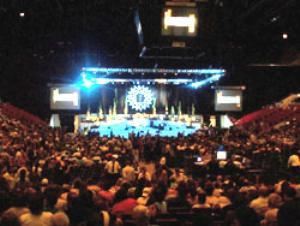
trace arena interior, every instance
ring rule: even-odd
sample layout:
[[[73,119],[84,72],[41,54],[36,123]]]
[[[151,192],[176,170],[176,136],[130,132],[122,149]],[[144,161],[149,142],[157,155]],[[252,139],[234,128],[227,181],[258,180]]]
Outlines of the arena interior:
[[[296,0],[88,0],[0,0],[0,226],[300,226],[300,23],[300,6]]]

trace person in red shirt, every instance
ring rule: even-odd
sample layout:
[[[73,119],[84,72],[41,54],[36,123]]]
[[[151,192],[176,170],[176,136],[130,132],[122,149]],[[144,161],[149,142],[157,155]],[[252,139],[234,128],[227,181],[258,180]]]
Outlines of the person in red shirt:
[[[132,212],[134,208],[137,204],[137,201],[130,195],[128,195],[128,193],[129,185],[126,183],[125,182],[117,192],[115,196],[115,203],[112,208],[112,214],[115,215],[127,215],[132,214]]]

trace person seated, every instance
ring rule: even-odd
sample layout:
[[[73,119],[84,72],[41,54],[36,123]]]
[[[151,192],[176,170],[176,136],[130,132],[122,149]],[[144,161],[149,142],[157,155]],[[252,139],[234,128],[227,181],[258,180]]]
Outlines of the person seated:
[[[192,206],[192,209],[206,209],[210,208],[210,206],[207,202],[206,204],[206,193],[202,192],[203,193],[198,193],[198,203]]]
[[[0,220],[0,226],[21,226],[21,224],[18,218],[14,213],[10,212],[5,212],[2,216]]]
[[[169,211],[177,209],[188,210],[191,208],[190,204],[187,200],[187,188],[185,183],[184,182],[180,182],[178,185],[177,189],[176,187],[177,192],[177,196],[172,198],[170,198],[167,200],[168,210]]]
[[[13,200],[12,204],[14,205],[4,212],[8,214],[9,213],[13,214],[19,218],[22,215],[26,213],[29,213],[30,211],[27,207],[27,201],[26,194],[22,191],[17,190],[12,193]]]
[[[129,185],[125,183],[124,183],[115,195],[115,198],[114,203],[115,203],[112,208],[112,214],[115,215],[119,216],[122,215],[128,215],[132,214],[132,212],[137,203],[136,199],[134,199],[134,194],[132,194],[128,193]]]
[[[132,216],[132,217],[134,221],[136,226],[150,226],[150,215],[149,210],[146,206],[142,205],[138,205],[133,209]]]
[[[263,185],[259,187],[258,194],[259,192],[259,197],[258,197],[250,202],[249,207],[255,210],[255,212],[259,215],[257,216],[263,217],[268,208],[268,199],[269,191],[267,187]]]
[[[296,198],[296,193],[295,189],[289,186],[288,187],[282,188],[283,196],[284,203],[280,206],[277,216],[278,224],[278,226],[299,226],[300,224],[300,217],[299,212],[300,206],[300,202],[299,198]]]
[[[43,197],[41,193],[36,192],[36,193],[31,194],[29,198],[29,208],[30,212],[25,214],[21,215],[20,220],[22,226],[33,226],[37,225],[44,226],[52,226],[51,220],[52,216],[52,213],[43,211],[43,201],[44,201]]]
[[[282,204],[282,199],[280,195],[276,193],[273,193],[269,195],[268,202],[268,209],[265,213],[264,218],[261,223],[263,225],[268,226],[272,226],[277,224],[277,217],[279,208]]]
[[[54,214],[53,215],[51,221],[52,222],[52,226],[68,226],[70,225],[70,221],[67,215],[63,212],[58,212]]]

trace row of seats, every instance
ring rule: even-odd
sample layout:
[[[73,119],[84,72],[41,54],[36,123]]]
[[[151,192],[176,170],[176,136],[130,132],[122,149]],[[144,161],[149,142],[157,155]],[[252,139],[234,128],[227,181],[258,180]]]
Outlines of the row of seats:
[[[167,226],[195,226],[199,225],[204,226],[219,226],[223,225],[225,216],[225,212],[221,209],[211,209],[207,208],[199,209],[187,210],[183,208],[172,208],[174,209],[169,209],[169,213],[163,214],[159,214],[154,217],[150,220],[152,225]],[[122,217],[123,222],[124,226],[134,226],[135,222],[130,215],[127,215]]]
[[[300,105],[294,104],[296,105],[291,105],[288,107],[270,107],[262,109],[252,113],[248,114],[240,119],[235,123],[235,125],[245,127],[243,128],[248,128],[255,124],[259,123],[263,123],[264,124],[263,131],[266,132],[273,128],[276,125],[280,123],[285,121],[296,120],[300,118]]]
[[[47,123],[38,117],[21,109],[14,106],[8,103],[1,103],[0,106],[1,113],[15,119],[22,121],[23,123],[30,124],[45,126],[47,126]]]

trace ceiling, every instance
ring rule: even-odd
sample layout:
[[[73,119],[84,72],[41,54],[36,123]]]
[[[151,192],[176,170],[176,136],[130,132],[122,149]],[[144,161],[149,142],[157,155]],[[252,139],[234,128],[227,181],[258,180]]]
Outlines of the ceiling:
[[[159,65],[161,67],[175,67],[179,64],[186,67],[202,67],[215,66],[228,68],[239,65],[264,65],[268,63],[275,63],[287,65],[293,63],[298,66],[299,48],[299,38],[300,30],[298,20],[300,16],[300,8],[296,0],[208,0],[196,1],[197,7],[204,12],[202,18],[205,22],[203,26],[205,31],[203,39],[197,38],[192,49],[184,49],[162,48],[157,38],[159,34],[159,20],[164,1],[160,0],[92,0],[87,1],[77,0],[1,0],[0,5],[0,25],[1,29],[0,42],[0,69],[4,75],[12,74],[17,69],[29,76],[35,74],[46,77],[45,79],[54,78],[72,74],[82,66],[120,66],[151,67]],[[152,58],[144,59],[138,58],[143,46],[139,44],[133,15],[138,11],[140,13],[143,30],[146,42],[144,45],[155,46]],[[156,58],[161,54],[168,56],[174,54],[181,57],[171,59],[165,58]],[[288,34],[287,41],[282,38],[283,32]]]
[[[192,47],[180,49],[166,48],[159,40],[160,32],[159,23],[162,8],[164,4],[164,0],[10,0],[0,0],[0,96],[29,110],[36,108],[35,112],[48,111],[48,91],[46,84],[50,82],[73,82],[78,76],[80,68],[84,66],[125,67],[140,67],[177,68],[192,67],[197,68],[218,67],[225,68],[228,73],[227,79],[232,85],[234,80],[240,84],[251,79],[252,71],[246,74],[241,68],[258,68],[267,66],[271,63],[277,67],[299,67],[300,31],[299,23],[300,5],[297,0],[195,0],[198,8],[202,12],[203,28],[204,32],[201,37],[194,40]],[[134,21],[134,16],[137,11],[140,13],[145,42],[142,46],[139,42]],[[145,45],[150,49],[150,55],[154,56],[147,59],[138,57]],[[288,34],[288,39],[283,39],[283,33]],[[155,56],[176,56],[172,58]],[[257,75],[262,76],[268,72],[264,72]]]

